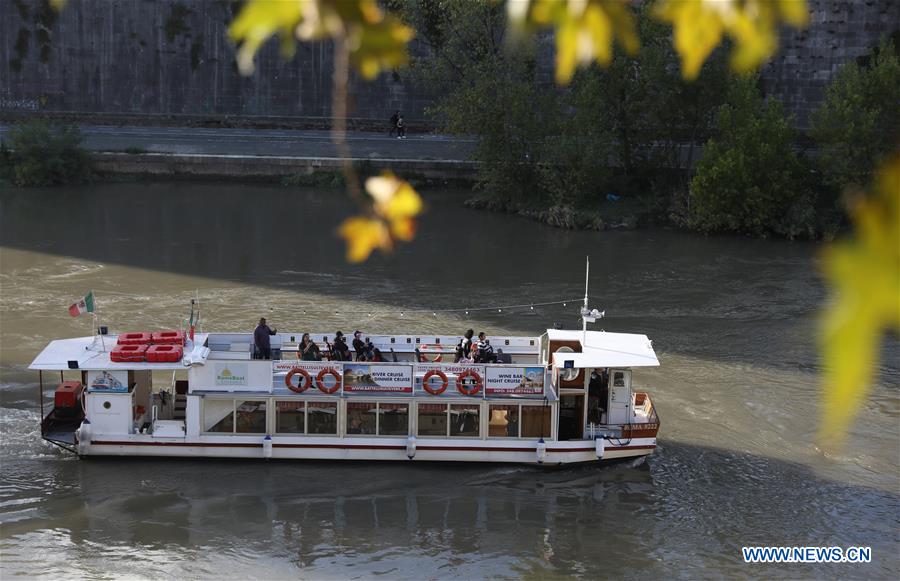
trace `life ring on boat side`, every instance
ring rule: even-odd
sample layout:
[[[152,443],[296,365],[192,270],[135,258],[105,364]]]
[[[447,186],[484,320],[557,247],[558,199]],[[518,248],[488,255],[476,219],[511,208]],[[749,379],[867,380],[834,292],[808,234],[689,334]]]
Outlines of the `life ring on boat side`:
[[[423,344],[420,346],[421,362],[428,362],[437,363],[443,361],[443,355],[441,351],[441,346],[438,344]]]
[[[479,393],[483,385],[481,376],[473,369],[467,369],[458,374],[456,382],[457,389],[462,395],[471,396]],[[468,385],[464,380],[471,378],[472,380]]]
[[[428,370],[423,377],[423,389],[432,395],[440,395],[448,388],[448,379],[445,373],[439,370]],[[429,381],[434,375],[440,378],[442,382],[441,386],[438,388],[432,388]]]
[[[317,374],[316,383],[319,390],[327,394],[333,394],[340,388],[341,382],[341,376],[334,368],[325,368]],[[335,384],[330,388],[326,386],[324,379],[327,375],[331,375],[335,380]]]
[[[291,390],[297,393],[303,393],[312,385],[312,379],[309,373],[304,369],[297,367],[292,367],[285,377],[285,385]],[[302,376],[297,386],[294,386],[291,379],[296,375]]]

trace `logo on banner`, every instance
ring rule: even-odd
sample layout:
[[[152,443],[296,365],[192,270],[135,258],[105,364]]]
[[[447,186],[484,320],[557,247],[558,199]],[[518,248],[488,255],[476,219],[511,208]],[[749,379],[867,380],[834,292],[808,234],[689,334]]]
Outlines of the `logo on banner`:
[[[242,386],[247,385],[247,368],[246,364],[238,364],[233,363],[229,364],[217,364],[215,368],[216,376],[215,381],[215,385],[220,386]]]

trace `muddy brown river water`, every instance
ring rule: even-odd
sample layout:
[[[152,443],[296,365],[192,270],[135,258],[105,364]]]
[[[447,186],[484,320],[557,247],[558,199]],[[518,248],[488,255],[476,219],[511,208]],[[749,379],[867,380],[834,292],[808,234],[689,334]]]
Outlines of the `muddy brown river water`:
[[[569,232],[511,216],[465,210],[459,193],[425,193],[429,207],[415,242],[359,267],[346,264],[334,228],[351,209],[340,194],[237,184],[125,183],[56,190],[0,190],[0,576],[120,578],[569,578],[886,578],[900,577],[900,346],[895,338],[885,341],[876,385],[842,452],[825,455],[815,442],[819,390],[815,324],[826,294],[816,268],[817,247],[811,244],[695,236],[665,231]],[[635,383],[652,394],[662,422],[658,449],[649,459],[613,465],[548,469],[514,466],[138,459],[80,460],[40,441],[36,375],[25,367],[51,338],[87,334],[89,321],[69,318],[66,307],[93,288],[104,323],[116,330],[174,327],[188,314],[191,293],[200,291],[206,330],[250,331],[260,315],[281,329],[387,332],[479,330],[537,335],[554,323],[579,326],[577,305],[460,315],[403,312],[412,310],[554,301],[582,295],[584,255],[591,254],[591,304],[608,312],[597,328],[649,334],[660,357],[662,367],[635,373]],[[743,545],[872,547],[871,564],[746,565],[740,556]]]

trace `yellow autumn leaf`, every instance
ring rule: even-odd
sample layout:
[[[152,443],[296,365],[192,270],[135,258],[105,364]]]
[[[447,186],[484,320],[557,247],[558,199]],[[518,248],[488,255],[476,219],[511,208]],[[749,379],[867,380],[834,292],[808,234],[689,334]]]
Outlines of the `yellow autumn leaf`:
[[[275,33],[281,38],[283,53],[290,57],[293,51],[295,38],[304,41],[332,38],[341,38],[347,42],[351,62],[364,77],[373,78],[384,69],[404,65],[408,59],[406,45],[413,36],[413,30],[405,25],[397,18],[384,12],[375,0],[249,0],[229,29],[231,40],[241,43],[238,53],[238,64],[244,75],[253,72],[253,59],[262,44]]]
[[[854,237],[832,245],[824,254],[823,267],[827,280],[836,296],[834,302],[824,314],[821,346],[825,370],[820,439],[826,445],[841,446],[850,425],[870,391],[882,335],[890,329],[900,330],[900,154],[896,154],[878,173],[875,192],[869,196],[859,196],[851,208],[854,230]]]
[[[286,57],[292,56],[294,48],[294,31],[302,17],[303,3],[295,0],[274,2],[263,0],[251,0],[242,9],[229,28],[229,35],[233,42],[241,42],[237,55],[237,60],[240,71],[244,74],[251,74],[254,69],[253,60],[257,51],[272,35],[277,33],[281,40],[282,53]]]
[[[766,61],[777,50],[778,28],[782,22],[798,27],[804,26],[809,18],[806,0],[660,0],[652,11],[656,17],[673,25],[674,45],[682,60],[682,75],[688,79],[696,78],[704,62],[715,47],[721,42],[723,35],[729,36],[735,44],[731,57],[731,66],[737,72],[750,72]]]
[[[393,247],[391,238],[386,224],[383,220],[361,216],[355,216],[344,220],[337,233],[347,241],[347,252],[346,257],[349,262],[357,263],[365,261],[377,247],[385,251],[390,251]]]
[[[389,17],[377,23],[360,27],[351,41],[351,48],[350,55],[351,63],[361,74],[365,78],[370,80],[376,77],[382,70],[399,67],[407,63],[409,57],[405,46],[413,37],[413,30],[403,24],[395,18]]]
[[[416,226],[415,217],[424,209],[421,197],[409,183],[398,178],[392,172],[386,172],[381,175],[367,178],[365,188],[372,201],[370,216],[356,216],[346,219],[339,228],[338,233],[348,242],[347,259],[351,262],[361,262],[367,259],[376,248],[386,252],[392,250],[395,241],[409,241],[414,238]]]
[[[636,52],[640,45],[634,20],[627,1],[623,0],[514,0],[507,3],[507,14],[513,29],[519,32],[552,25],[555,29],[556,51],[556,79],[559,84],[568,84],[577,66],[585,66],[595,61],[605,66],[611,61],[615,39],[630,53]]]
[[[407,182],[398,178],[392,172],[386,172],[381,175],[368,178],[365,184],[365,189],[373,199],[375,212],[389,222],[395,220],[413,218],[421,212],[423,205],[421,198],[412,186]]]

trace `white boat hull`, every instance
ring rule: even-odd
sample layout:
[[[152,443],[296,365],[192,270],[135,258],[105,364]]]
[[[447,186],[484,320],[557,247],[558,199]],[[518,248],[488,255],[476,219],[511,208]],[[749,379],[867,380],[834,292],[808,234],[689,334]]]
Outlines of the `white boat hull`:
[[[546,451],[543,462],[538,462],[538,441],[519,440],[515,441],[464,441],[445,439],[418,439],[413,459],[408,458],[407,438],[305,438],[273,437],[271,458],[277,460],[358,460],[466,462],[537,464],[557,465],[600,461],[593,440],[553,441],[546,442]],[[110,437],[95,435],[90,444],[83,444],[78,448],[81,456],[133,456],[219,458],[265,458],[266,454],[263,437],[205,437],[198,439],[175,438],[163,439],[150,436]],[[613,460],[649,455],[656,447],[656,438],[641,438],[615,445],[609,441],[605,443],[602,460]]]

